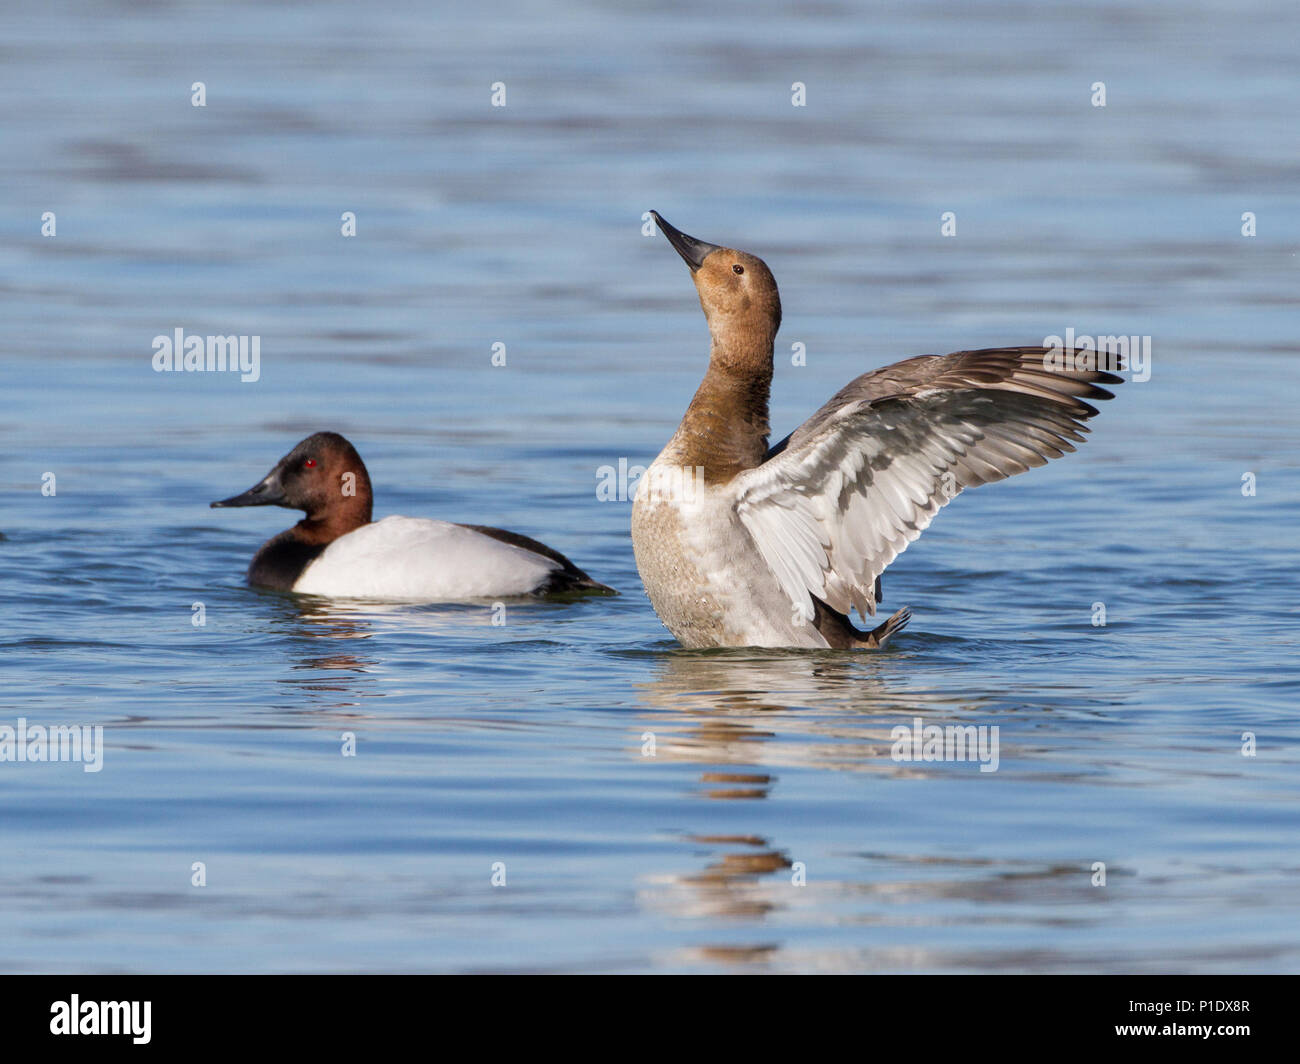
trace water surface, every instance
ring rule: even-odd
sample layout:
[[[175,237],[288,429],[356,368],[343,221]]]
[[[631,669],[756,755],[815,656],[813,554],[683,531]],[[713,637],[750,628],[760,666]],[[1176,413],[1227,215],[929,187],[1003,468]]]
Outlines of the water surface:
[[[9,4],[0,38],[0,300],[8,327],[0,369],[0,638],[5,666],[0,722],[103,726],[103,771],[72,764],[0,764],[0,969],[15,971],[1294,971],[1300,968],[1296,608],[1298,438],[1295,10],[1289,4],[847,5],[625,6],[566,1],[439,12],[419,3],[355,4]],[[1152,337],[1151,380],[1123,385],[1078,456],[959,499],[885,575],[885,606],[912,605],[914,624],[887,652],[865,655],[680,650],[654,617],[633,568],[626,502],[597,501],[601,466],[647,465],[674,428],[704,369],[707,333],[684,267],[663,240],[640,230],[650,207],[702,239],[745,246],[770,262],[784,295],[772,424],[781,437],[857,373],[911,354],[1036,341],[1065,331]],[[501,525],[545,540],[624,594],[573,603],[510,602],[499,626],[489,604],[388,608],[297,599],[245,588],[242,571],[259,543],[293,519],[283,510],[209,511],[207,502],[246,489],[303,435],[342,431],[368,461],[378,511]],[[152,338],[175,330],[261,336],[260,378],[152,372]],[[999,769],[891,759],[891,729],[914,722],[999,727]],[[956,212],[957,236],[940,236],[941,212]]]

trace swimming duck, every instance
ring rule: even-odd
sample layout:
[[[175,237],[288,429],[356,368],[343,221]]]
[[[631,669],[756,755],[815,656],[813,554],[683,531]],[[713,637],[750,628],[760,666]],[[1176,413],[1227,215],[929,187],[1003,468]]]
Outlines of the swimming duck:
[[[855,608],[863,621],[877,612],[883,570],[929,525],[936,512],[964,488],[1008,478],[1075,449],[1097,409],[1084,400],[1113,398],[1099,383],[1121,383],[1123,378],[1092,368],[1062,368],[1045,362],[1044,347],[998,348],[914,357],[857,377],[785,439],[769,447],[769,394],[781,307],[777,285],[766,263],[752,254],[691,238],[651,211],[659,227],[691,271],[712,339],[709,368],[675,434],[640,480],[632,514],[632,539],[638,568],[651,603],[667,628],[687,648],[724,646],[878,648],[907,624],[911,612],[904,607],[871,631],[859,630],[848,617]]]
[[[396,516],[372,522],[372,488],[366,467],[349,440],[334,432],[319,432],[301,441],[256,485],[240,495],[211,503],[213,508],[276,505],[307,512],[307,517],[262,545],[250,564],[246,580],[254,586],[326,596],[401,601],[446,601],[580,591],[615,593],[591,578],[562,554],[526,536],[496,528]]]

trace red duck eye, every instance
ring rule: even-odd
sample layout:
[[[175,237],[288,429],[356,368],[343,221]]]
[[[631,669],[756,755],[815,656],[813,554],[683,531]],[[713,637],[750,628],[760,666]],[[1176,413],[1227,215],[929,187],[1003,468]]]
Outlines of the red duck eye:
[[[304,468],[312,468],[316,466],[316,460],[312,458],[309,458],[304,461]]]

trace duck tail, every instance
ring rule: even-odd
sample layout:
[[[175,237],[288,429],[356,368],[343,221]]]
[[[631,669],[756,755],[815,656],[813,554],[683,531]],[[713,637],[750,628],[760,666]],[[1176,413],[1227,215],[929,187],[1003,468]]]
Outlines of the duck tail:
[[[537,590],[536,594],[578,593],[618,595],[616,590],[595,580],[575,566],[570,569],[560,569],[555,571],[548,582]]]

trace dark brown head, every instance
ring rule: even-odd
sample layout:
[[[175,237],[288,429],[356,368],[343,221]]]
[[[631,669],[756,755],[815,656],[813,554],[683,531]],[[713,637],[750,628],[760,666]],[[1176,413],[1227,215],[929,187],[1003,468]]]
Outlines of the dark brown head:
[[[307,515],[305,525],[332,539],[371,522],[372,492],[368,473],[359,455],[347,439],[337,433],[319,432],[301,441],[257,484],[242,494],[211,503],[213,508],[273,505],[304,511]]]
[[[655,212],[651,211],[660,229],[690,269],[713,340],[713,361],[726,368],[741,372],[770,372],[773,343],[781,322],[781,307],[777,284],[766,264],[759,258],[746,252],[707,243],[682,233]]]

